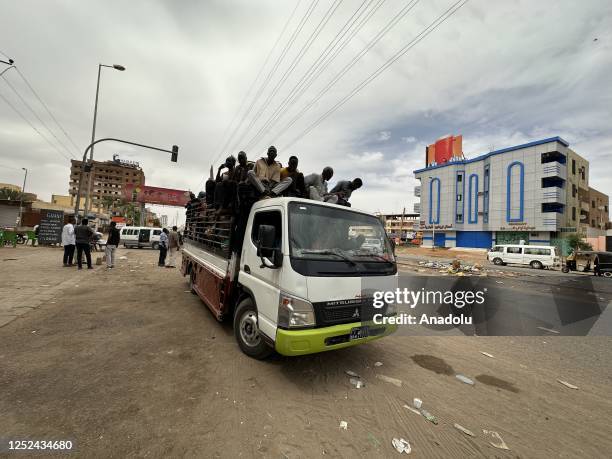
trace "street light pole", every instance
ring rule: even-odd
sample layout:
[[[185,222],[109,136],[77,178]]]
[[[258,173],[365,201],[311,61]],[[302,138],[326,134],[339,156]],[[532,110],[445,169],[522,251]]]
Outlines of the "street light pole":
[[[127,144],[149,149],[170,153],[171,155],[171,162],[177,162],[178,158],[178,153],[179,147],[175,145],[169,150],[128,141],[114,138],[104,138],[95,141],[88,145],[84,153],[81,164],[81,168],[79,180],[79,186],[77,189],[77,193],[75,201],[75,207],[74,211],[75,219],[78,217],[81,195],[82,184],[84,175],[87,155],[89,151],[93,148],[95,144],[106,141],[113,141]]]
[[[19,219],[19,226],[22,226],[22,222],[23,204],[23,198],[25,191],[26,182],[28,171],[28,170],[29,169],[21,167],[23,168],[21,169],[25,171],[22,189],[20,195]]]
[[[120,71],[124,71],[126,67],[119,65],[109,65],[99,64],[97,79],[97,85],[94,109],[94,113],[92,130],[91,143],[93,144],[95,140],[96,125],[97,119],[97,111],[98,105],[100,84],[101,70],[102,67],[106,67],[115,69]],[[90,194],[92,186],[93,174],[93,147],[92,147],[89,160],[91,164],[91,168],[89,172],[87,187],[86,192],[86,199],[84,209],[84,215],[86,215],[88,211],[90,204],[91,199],[90,198]]]

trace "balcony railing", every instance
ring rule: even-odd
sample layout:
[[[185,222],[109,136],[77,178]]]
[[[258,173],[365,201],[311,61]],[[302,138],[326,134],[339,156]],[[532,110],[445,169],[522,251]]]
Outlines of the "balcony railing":
[[[549,162],[551,163],[546,163],[542,165],[542,177],[557,177],[566,178],[567,174],[567,169],[565,165],[558,162]]]
[[[566,195],[564,189],[559,187],[548,187],[542,189],[542,203],[556,203],[565,204],[566,200]]]
[[[543,225],[547,230],[552,231],[556,231],[561,226],[563,218],[563,214],[556,212],[542,212],[543,220]]]
[[[421,186],[415,186],[414,189],[414,196],[417,197],[421,197]]]
[[[415,203],[413,209],[414,213],[419,213],[419,215],[421,211],[420,204],[421,203]]]

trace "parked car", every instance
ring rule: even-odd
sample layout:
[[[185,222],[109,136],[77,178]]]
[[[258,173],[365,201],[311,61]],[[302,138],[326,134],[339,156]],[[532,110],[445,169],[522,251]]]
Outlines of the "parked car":
[[[126,226],[121,229],[121,242],[126,248],[135,247],[140,248],[145,247],[149,247],[156,250],[159,249],[159,242],[162,228],[141,227]]]
[[[516,264],[525,265],[529,265],[535,269],[539,269],[548,268],[559,265],[560,261],[558,257],[554,246],[544,246],[509,244],[504,245],[496,245],[488,252],[487,256],[488,260],[496,265]]]
[[[361,249],[368,250],[374,253],[383,253],[383,247],[382,242],[380,239],[372,238],[366,238],[364,242],[361,246]]]

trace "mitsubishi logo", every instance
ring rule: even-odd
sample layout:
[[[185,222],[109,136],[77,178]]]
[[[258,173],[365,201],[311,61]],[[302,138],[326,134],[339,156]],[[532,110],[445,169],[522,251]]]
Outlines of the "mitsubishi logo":
[[[359,316],[359,309],[357,308],[355,308],[355,310],[352,316],[352,318],[358,318]]]

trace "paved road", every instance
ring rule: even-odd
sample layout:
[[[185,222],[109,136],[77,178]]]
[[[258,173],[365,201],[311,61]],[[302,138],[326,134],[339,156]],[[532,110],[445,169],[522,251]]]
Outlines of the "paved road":
[[[61,251],[42,248],[0,250],[2,300],[18,295],[27,310],[0,327],[0,438],[74,440],[77,450],[69,457],[389,457],[397,454],[390,444],[393,436],[409,439],[415,457],[607,457],[612,447],[610,388],[612,384],[612,340],[608,337],[556,337],[393,336],[364,346],[299,358],[275,357],[260,363],[241,354],[228,324],[219,324],[197,298],[189,293],[186,281],[175,271],[156,267],[156,252],[120,249],[116,270],[73,271],[60,268]],[[425,407],[438,418],[437,426],[403,407],[415,397],[422,398]],[[353,388],[344,370],[356,371],[367,384],[362,389]],[[511,450],[496,449],[490,442],[499,442],[482,430],[497,432]],[[476,437],[469,437],[453,427],[455,422],[473,431]],[[475,380],[473,387],[456,380],[455,372]],[[580,387],[576,391],[558,383],[559,379]],[[445,278],[419,277],[432,283]],[[348,423],[347,431],[339,428],[340,420]]]

